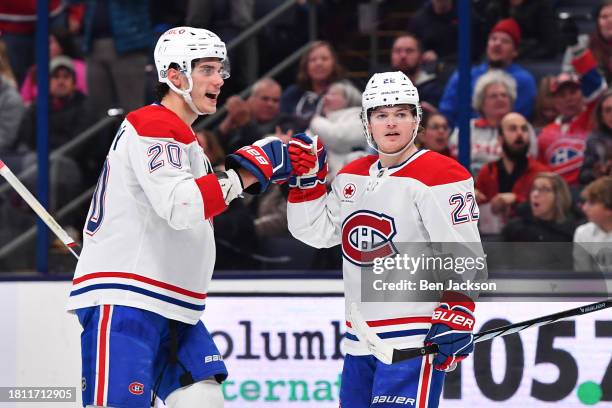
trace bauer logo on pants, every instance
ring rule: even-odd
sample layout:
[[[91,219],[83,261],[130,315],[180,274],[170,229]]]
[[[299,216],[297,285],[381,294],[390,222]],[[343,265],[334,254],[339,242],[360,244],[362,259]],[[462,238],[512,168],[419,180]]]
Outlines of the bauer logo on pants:
[[[375,258],[381,258],[394,255],[398,252],[391,239],[396,235],[396,230],[393,218],[383,214],[363,210],[354,212],[345,219],[342,225],[342,246],[343,256],[352,263],[358,266],[372,266]]]

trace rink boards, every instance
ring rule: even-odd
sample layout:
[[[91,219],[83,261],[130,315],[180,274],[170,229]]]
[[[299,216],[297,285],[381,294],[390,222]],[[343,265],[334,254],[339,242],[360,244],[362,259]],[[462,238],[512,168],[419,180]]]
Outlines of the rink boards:
[[[223,387],[228,407],[338,407],[339,381],[342,365],[342,337],[345,329],[341,280],[236,280],[215,280],[203,319],[225,359],[231,375]],[[552,403],[566,407],[582,407],[601,390],[612,390],[612,312],[605,310],[545,328],[527,330],[518,335],[479,344],[474,355],[447,377],[442,407],[464,407],[474,403],[489,407],[548,406]],[[75,317],[63,311],[70,282],[2,282],[0,286],[0,363],[0,387],[17,386],[76,386],[80,385],[79,328]],[[483,302],[477,306],[477,330],[495,327],[578,306],[595,300],[585,298],[567,302]],[[609,406],[612,395],[607,391],[597,406]],[[25,403],[0,405],[26,407]]]

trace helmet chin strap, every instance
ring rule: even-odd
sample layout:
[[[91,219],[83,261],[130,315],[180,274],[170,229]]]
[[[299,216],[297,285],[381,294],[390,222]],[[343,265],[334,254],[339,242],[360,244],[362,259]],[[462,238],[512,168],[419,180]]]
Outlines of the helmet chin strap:
[[[205,115],[206,113],[199,111],[193,102],[191,95],[193,84],[192,80],[191,75],[184,71],[183,73],[187,79],[189,85],[187,89],[183,90],[176,87],[172,82],[168,80],[167,83],[172,90],[176,93],[182,96],[184,100],[193,112],[199,115]]]

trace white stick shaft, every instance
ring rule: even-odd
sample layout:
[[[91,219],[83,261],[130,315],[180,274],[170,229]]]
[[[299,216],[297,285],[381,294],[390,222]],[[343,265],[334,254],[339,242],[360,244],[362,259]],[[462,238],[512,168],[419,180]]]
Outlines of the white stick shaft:
[[[49,228],[71,251],[78,259],[78,256],[72,249],[76,244],[72,238],[65,231],[46,210],[6,165],[1,159],[0,162],[0,173],[13,188],[42,220]]]

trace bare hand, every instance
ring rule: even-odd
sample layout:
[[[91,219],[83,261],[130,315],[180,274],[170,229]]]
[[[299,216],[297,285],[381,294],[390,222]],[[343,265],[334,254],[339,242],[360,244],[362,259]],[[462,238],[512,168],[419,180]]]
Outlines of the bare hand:
[[[516,200],[516,195],[513,193],[499,193],[491,199],[491,209],[494,214],[506,214],[509,210],[512,205]]]
[[[475,189],[475,192],[476,202],[479,204],[486,201],[487,199],[486,195],[485,195],[477,189]]]
[[[242,126],[246,124],[250,121],[251,115],[248,103],[240,98],[240,96],[235,95],[228,98],[226,105],[228,112],[228,116],[231,123],[234,127],[238,127]]]

